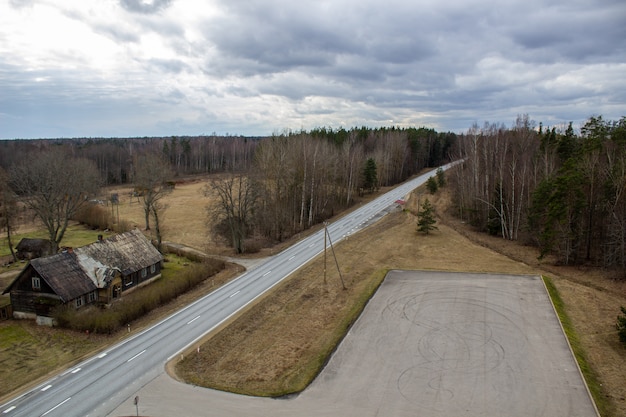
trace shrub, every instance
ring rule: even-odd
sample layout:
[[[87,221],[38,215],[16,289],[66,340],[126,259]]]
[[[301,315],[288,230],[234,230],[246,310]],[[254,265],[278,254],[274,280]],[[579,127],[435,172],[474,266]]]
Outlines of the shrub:
[[[108,209],[101,205],[95,204],[87,204],[80,209],[74,217],[75,220],[92,228],[102,230],[107,230],[105,229],[113,230],[118,233],[123,233],[132,230],[133,228],[132,224],[126,220],[121,220],[117,223],[115,223],[115,218]]]
[[[103,206],[95,204],[86,204],[78,211],[74,217],[74,219],[93,228],[103,230],[107,229],[113,224],[109,211],[104,208]]]

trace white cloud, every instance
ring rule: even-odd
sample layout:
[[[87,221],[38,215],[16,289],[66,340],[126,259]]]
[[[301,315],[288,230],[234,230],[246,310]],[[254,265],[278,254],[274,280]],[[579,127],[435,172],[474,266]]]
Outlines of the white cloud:
[[[626,30],[623,24],[626,6],[621,0],[602,0],[598,2],[537,0],[506,2],[475,0],[462,2],[346,0],[292,1],[280,0],[212,1],[174,0],[46,0],[23,1],[0,2],[0,137],[191,135],[210,132],[261,135],[281,130],[333,126],[426,125],[442,130],[464,131],[473,121],[512,122],[518,113],[529,113],[536,121],[578,121],[597,113],[613,120],[624,115],[626,88]]]

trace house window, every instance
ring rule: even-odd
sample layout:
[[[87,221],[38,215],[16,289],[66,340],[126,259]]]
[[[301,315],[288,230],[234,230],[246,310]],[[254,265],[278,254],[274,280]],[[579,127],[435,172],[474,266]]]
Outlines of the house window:
[[[87,302],[91,303],[95,302],[97,297],[97,292],[95,291],[93,291],[89,293],[88,298],[89,301]]]
[[[82,306],[83,304],[83,297],[81,297],[83,296],[79,297],[75,300],[75,304],[76,308],[78,308]]]
[[[39,277],[32,277],[32,285],[33,289],[38,290],[42,289],[41,288],[41,282]]]
[[[133,280],[132,275],[129,275],[124,277],[124,286],[129,286],[133,284]]]
[[[147,268],[142,268],[141,272],[141,276],[142,278],[146,278],[147,274]]]
[[[156,272],[156,264],[152,264],[150,267],[150,273],[153,274]]]

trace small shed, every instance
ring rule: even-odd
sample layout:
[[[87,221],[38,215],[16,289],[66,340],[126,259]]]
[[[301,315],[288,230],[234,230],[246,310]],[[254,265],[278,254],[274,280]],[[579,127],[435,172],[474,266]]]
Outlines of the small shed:
[[[45,239],[27,238],[23,238],[16,247],[16,255],[18,259],[25,260],[29,260],[52,254],[52,247],[49,240]]]

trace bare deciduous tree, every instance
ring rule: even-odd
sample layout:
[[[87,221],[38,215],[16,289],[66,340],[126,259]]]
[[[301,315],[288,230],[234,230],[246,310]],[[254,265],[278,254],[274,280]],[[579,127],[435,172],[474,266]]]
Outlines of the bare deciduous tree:
[[[164,197],[172,192],[173,185],[167,181],[172,179],[172,174],[169,163],[156,154],[151,153],[138,157],[135,163],[135,192],[139,194],[142,198],[145,220],[145,230],[150,230],[150,218],[154,218],[155,231],[157,242],[157,248],[161,250],[162,232],[162,216],[167,206],[161,202]]]
[[[27,163],[13,165],[11,172],[11,184],[18,195],[22,197],[24,202],[42,222],[48,232],[52,251],[57,252],[69,222],[81,207],[88,203],[89,198],[97,194],[100,186],[101,180],[93,162],[85,159],[73,158],[59,151],[53,150],[47,150],[34,155]]]
[[[233,247],[239,253],[244,253],[245,249],[244,242],[248,235],[252,216],[257,200],[256,188],[251,180],[245,174],[230,174],[228,177],[212,179],[205,187],[204,194],[212,200],[206,208],[215,225],[225,222],[228,227]]]
[[[16,213],[17,202],[15,194],[9,186],[9,178],[7,173],[0,167],[0,228],[3,228],[6,232],[7,242],[14,262],[18,261],[13,247],[12,240],[11,240]]]

